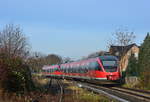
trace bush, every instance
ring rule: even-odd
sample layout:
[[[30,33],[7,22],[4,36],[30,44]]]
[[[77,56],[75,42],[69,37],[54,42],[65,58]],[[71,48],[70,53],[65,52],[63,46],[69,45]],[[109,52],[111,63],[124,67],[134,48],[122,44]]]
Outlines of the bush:
[[[34,87],[33,83],[31,79],[31,75],[30,70],[28,66],[29,65],[26,65],[22,59],[18,57],[10,58],[5,55],[6,54],[1,54],[0,57],[0,74],[1,72],[0,81],[0,85],[3,90],[9,92],[14,92],[20,94],[22,94],[26,92],[33,91],[31,90],[35,88]]]
[[[127,76],[138,76],[139,74],[138,61],[134,56],[133,54],[132,54],[129,59],[128,67],[127,68],[126,72]]]

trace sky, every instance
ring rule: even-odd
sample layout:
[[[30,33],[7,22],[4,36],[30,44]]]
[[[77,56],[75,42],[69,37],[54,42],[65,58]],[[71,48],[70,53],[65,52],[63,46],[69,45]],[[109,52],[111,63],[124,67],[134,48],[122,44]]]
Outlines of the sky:
[[[73,59],[79,59],[84,56],[86,56],[91,53],[102,50],[107,50],[106,46],[108,41],[111,37],[112,33],[113,33],[119,28],[126,28],[130,31],[133,31],[136,36],[135,42],[139,45],[141,44],[147,32],[150,32],[150,14],[149,12],[150,8],[149,3],[150,5],[150,0],[0,0],[0,29],[4,28],[6,24],[12,24],[18,25],[22,28],[24,33],[27,37],[31,46],[32,46],[32,51],[35,51],[47,54],[57,54],[64,57],[70,57]]]

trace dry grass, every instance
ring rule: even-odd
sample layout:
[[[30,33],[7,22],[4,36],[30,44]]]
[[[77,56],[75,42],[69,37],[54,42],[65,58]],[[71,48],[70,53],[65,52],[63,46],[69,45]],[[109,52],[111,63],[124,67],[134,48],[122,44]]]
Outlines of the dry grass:
[[[63,81],[65,89],[65,94],[63,94],[63,102],[116,102],[114,101],[109,99],[103,96],[95,94],[96,93],[92,93],[84,89],[76,87],[72,82],[65,80]],[[55,95],[51,93],[50,92],[46,93],[42,90],[43,91],[39,91],[33,92],[27,95],[22,96],[18,96],[14,94],[6,93],[3,94],[2,90],[0,90],[0,102],[31,102],[36,99],[40,102],[59,102],[60,94],[61,93],[59,93]],[[41,77],[33,77],[34,81],[34,82],[39,88],[44,89],[44,86],[50,81],[47,79],[45,79]],[[38,97],[41,96],[43,97]]]
[[[73,90],[73,99],[75,100],[79,100],[77,101],[72,101],[75,102],[117,102],[115,100],[111,100],[106,97],[102,95],[100,95],[90,92],[85,89],[80,88],[75,86],[71,86],[67,88]]]

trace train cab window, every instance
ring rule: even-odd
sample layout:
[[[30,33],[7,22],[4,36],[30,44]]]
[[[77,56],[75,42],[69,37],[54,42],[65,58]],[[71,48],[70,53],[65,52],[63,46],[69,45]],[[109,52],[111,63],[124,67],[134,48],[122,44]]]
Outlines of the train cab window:
[[[113,60],[106,60],[108,61],[105,60],[103,61],[102,62],[103,66],[106,72],[116,72],[117,71],[117,67],[118,65],[117,61]]]

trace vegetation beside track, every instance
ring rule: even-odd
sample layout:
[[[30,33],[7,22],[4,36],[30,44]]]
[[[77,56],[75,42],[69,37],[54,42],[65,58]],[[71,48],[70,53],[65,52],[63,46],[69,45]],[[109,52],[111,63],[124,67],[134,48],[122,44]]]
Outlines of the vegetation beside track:
[[[80,88],[78,87],[72,82],[65,80],[61,81],[63,82],[63,85],[62,85],[64,89],[63,100],[63,102],[108,102],[112,101],[110,102],[116,102],[113,100],[111,100],[106,97],[102,95],[100,95],[90,92],[85,89]],[[57,102],[59,97],[60,93],[58,93],[57,92],[59,88],[54,88],[55,86],[57,87],[56,83],[53,83],[52,81],[51,87],[54,89],[56,89],[56,90],[52,90],[55,91],[56,91],[56,92],[57,93],[54,93],[52,92],[51,94],[51,91],[48,91],[46,94],[43,90],[43,93],[41,90],[42,94],[42,97],[39,102],[43,102],[51,100],[52,101]],[[42,87],[49,83],[49,80],[41,77],[42,78],[37,79],[36,78],[34,82],[36,82],[39,87],[40,85],[42,89],[44,88]],[[53,80],[55,80],[54,78]]]
[[[92,92],[90,92],[85,89],[80,88],[76,86],[71,86],[67,88],[70,89],[74,91],[73,99],[76,100],[78,100],[78,102],[111,102],[109,101],[114,102],[116,101],[111,100],[106,97],[105,96],[96,94]]]

